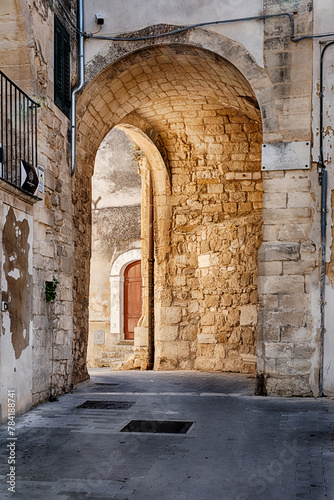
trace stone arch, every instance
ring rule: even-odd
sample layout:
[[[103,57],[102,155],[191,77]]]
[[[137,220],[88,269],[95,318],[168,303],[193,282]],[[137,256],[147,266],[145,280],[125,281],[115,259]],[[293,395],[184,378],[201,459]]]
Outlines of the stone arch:
[[[237,370],[253,370],[255,360],[254,345],[256,334],[256,278],[254,269],[261,230],[262,185],[260,168],[261,118],[257,100],[250,84],[234,64],[207,49],[175,43],[157,45],[130,53],[103,70],[86,88],[78,101],[78,125],[77,170],[74,180],[74,198],[76,214],[81,226],[88,229],[84,235],[79,229],[77,236],[77,261],[75,282],[82,282],[82,261],[86,261],[84,254],[89,245],[89,180],[96,150],[102,139],[113,126],[119,127],[149,150],[151,142],[141,129],[127,123],[137,117],[137,124],[142,120],[157,133],[155,138],[167,153],[171,176],[165,167],[160,169],[152,168],[150,159],[148,169],[152,169],[155,197],[161,192],[161,206],[166,216],[159,226],[167,238],[158,238],[157,257],[161,271],[159,284],[161,300],[156,322],[161,325],[157,332],[159,346],[157,368],[209,368],[197,358],[210,359],[213,352],[223,359],[227,351],[239,359],[231,346],[226,350],[221,344],[231,338],[230,344],[237,345],[242,335],[245,348]],[[224,304],[219,297],[205,298],[206,283],[213,287],[216,278],[209,274],[224,263],[226,267],[226,281],[233,283],[232,271],[238,268],[228,264],[234,258],[227,256],[231,233],[235,239],[233,248],[242,247],[254,253],[253,268],[244,279],[245,296],[238,298],[227,322],[223,309],[233,305],[229,297]],[[215,336],[214,320],[209,308],[219,311],[219,324],[223,327],[218,341]],[[228,363],[222,362],[210,365],[210,369],[234,369],[237,365],[230,359]],[[77,331],[85,332],[85,311],[75,317]],[[211,229],[203,228],[203,236],[196,230],[204,221],[212,225]],[[75,352],[86,340],[77,336],[75,340]],[[191,294],[192,284],[202,287],[197,296]],[[243,272],[239,265],[238,279],[234,279],[235,288],[242,288],[241,283],[236,283]],[[234,213],[242,216],[243,220],[233,224]],[[258,68],[256,81],[263,80],[263,72]],[[188,252],[190,265],[183,257]],[[165,264],[158,258],[166,255]],[[226,248],[226,256],[222,257],[222,248]],[[165,363],[168,356],[173,361]],[[184,321],[191,314],[193,319]],[[231,332],[235,325],[234,337]]]
[[[209,51],[223,58],[237,68],[251,86],[260,108],[263,122],[263,134],[273,132],[279,129],[278,114],[276,107],[276,97],[273,85],[264,68],[259,65],[255,59],[243,45],[221,34],[210,31],[200,28],[196,28],[185,32],[154,40],[138,42],[130,42],[119,44],[114,44],[112,49],[106,51],[91,60],[86,66],[86,84],[89,85],[99,74],[103,69],[139,50],[144,49],[149,49],[153,46],[162,45],[188,45]],[[142,30],[135,35],[138,36],[145,36],[147,29],[151,35],[168,31],[169,27],[166,25],[161,25]]]
[[[161,137],[152,125],[145,119],[134,112],[127,115],[122,121],[122,123],[117,125],[116,128],[120,128],[126,133],[126,128],[128,131],[128,135],[131,141],[131,135],[130,132],[131,126],[135,132],[136,129],[136,135],[142,146],[137,146],[146,149],[148,155],[150,150],[154,151],[154,157],[158,160],[158,155],[159,153],[167,170],[168,176],[170,175],[170,167],[168,163],[168,153],[165,147]],[[156,148],[157,152],[152,148],[152,144],[148,144],[151,142]],[[146,148],[142,145],[145,144],[145,137],[147,142]],[[170,180],[167,181],[167,185],[170,184]],[[141,139],[139,139],[139,135],[142,135]],[[134,136],[132,140],[135,140]],[[153,160],[153,157],[150,159]],[[160,162],[160,158],[158,162]]]
[[[155,195],[156,196],[165,196],[170,194],[170,180],[168,176],[166,166],[158,147],[147,134],[147,130],[142,130],[137,127],[130,124],[122,122],[115,127],[124,132],[132,142],[136,143],[137,145],[143,152],[148,161],[148,165],[152,173]],[[157,133],[151,127],[149,131],[152,135]]]
[[[141,222],[141,263],[143,282],[143,291],[142,316],[136,329],[135,339],[134,366],[146,367],[148,363],[148,356],[149,344],[153,345],[154,341],[149,339],[154,337],[153,326],[150,326],[150,321],[153,296],[156,309],[159,309],[165,305],[163,291],[165,286],[166,268],[166,261],[170,248],[170,242],[168,238],[164,240],[164,244],[159,244],[163,239],[163,234],[169,234],[171,230],[171,214],[168,199],[171,194],[171,185],[166,165],[157,146],[146,133],[148,130],[151,137],[156,140],[156,133],[152,127],[148,129],[144,126],[145,132],[132,124],[126,123],[120,123],[116,127],[124,132],[131,141],[140,149],[139,164],[142,183]],[[154,270],[150,266],[150,248],[151,244],[154,249],[155,259]],[[154,222],[151,218],[150,202],[153,206]],[[160,320],[157,316],[155,323],[159,329]],[[152,280],[152,272],[154,272],[154,286]],[[151,225],[155,227],[150,230]],[[139,124],[137,119],[135,123]]]
[[[141,368],[147,364],[149,301],[149,284],[148,255],[149,241],[152,236],[148,229],[150,224],[149,207],[146,201],[149,197],[151,186],[154,197],[154,209],[157,222],[155,231],[157,235],[170,230],[170,215],[167,203],[167,196],[171,194],[170,181],[164,161],[154,141],[158,142],[158,146],[163,148],[159,142],[156,131],[143,120],[134,115],[126,118],[126,123],[121,123],[113,128],[123,132],[135,147],[134,156],[138,157],[142,187],[141,216],[142,221],[141,234],[141,249],[133,249],[123,253],[117,258],[112,266],[110,277],[110,336],[106,340],[106,345],[111,346],[114,351],[125,349],[123,343],[123,318],[124,309],[123,298],[123,274],[126,267],[132,262],[141,260],[143,283],[143,313],[138,326],[134,342],[136,353],[136,363],[140,363]],[[163,283],[165,271],[164,266],[166,254],[169,248],[167,244],[156,248],[156,262],[159,266],[155,277],[156,287],[156,300],[159,304],[159,283]],[[89,354],[89,363],[95,363],[93,352],[92,336],[91,334]],[[142,125],[143,130],[131,124]],[[103,354],[97,352],[96,360]],[[125,357],[122,364],[127,363]]]
[[[249,83],[253,91],[260,109],[262,119],[263,135],[275,131],[279,128],[278,113],[275,103],[276,97],[273,85],[264,68],[260,67],[252,55],[241,44],[219,34],[202,30],[194,30],[189,33],[189,43],[213,52],[224,58],[236,67]]]

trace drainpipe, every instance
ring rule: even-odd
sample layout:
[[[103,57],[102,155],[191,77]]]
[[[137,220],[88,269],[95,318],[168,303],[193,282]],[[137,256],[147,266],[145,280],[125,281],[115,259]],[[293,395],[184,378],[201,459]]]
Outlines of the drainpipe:
[[[153,370],[154,366],[154,342],[155,344],[154,335],[154,206],[153,189],[151,172],[149,172],[149,236],[148,240],[149,245],[148,252],[148,363],[147,370]]]
[[[325,291],[326,269],[326,237],[327,215],[327,170],[324,162],[323,145],[324,137],[323,122],[324,116],[323,112],[324,98],[324,82],[323,84],[324,54],[328,47],[334,44],[334,41],[325,44],[321,52],[320,61],[320,135],[319,139],[320,147],[320,161],[318,165],[319,181],[321,185],[321,252],[320,275],[320,349],[319,372],[319,397],[323,396],[324,345],[325,325]]]
[[[78,0],[78,18],[79,40],[78,56],[79,58],[79,85],[72,90],[71,99],[71,177],[74,174],[76,165],[76,98],[76,94],[82,89],[85,82],[84,73],[84,19],[83,4],[83,0]]]

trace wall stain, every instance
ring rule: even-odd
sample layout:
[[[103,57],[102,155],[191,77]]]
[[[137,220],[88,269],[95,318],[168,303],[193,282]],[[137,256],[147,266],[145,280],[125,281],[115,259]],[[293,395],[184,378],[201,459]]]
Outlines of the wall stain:
[[[4,263],[3,268],[8,287],[8,311],[10,319],[12,342],[16,359],[20,358],[23,350],[29,346],[29,326],[31,314],[31,301],[29,287],[28,258],[30,247],[28,242],[29,230],[28,220],[18,221],[15,216],[14,209],[10,207],[3,230],[3,241]]]

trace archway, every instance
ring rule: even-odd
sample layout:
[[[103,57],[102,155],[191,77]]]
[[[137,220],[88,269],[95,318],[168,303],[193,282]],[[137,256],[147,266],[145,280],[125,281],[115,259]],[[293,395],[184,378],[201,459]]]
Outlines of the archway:
[[[126,266],[135,260],[141,259],[141,180],[138,174],[138,163],[135,158],[133,144],[122,131],[114,128],[107,135],[101,143],[96,156],[94,172],[92,179],[92,232],[90,270],[89,327],[89,336],[87,362],[90,367],[117,365],[133,351],[133,343],[124,340],[124,305],[123,296],[124,270]]]
[[[147,203],[154,190],[157,218],[166,220],[165,229],[170,218],[166,210],[166,197],[169,182],[165,164],[157,148],[147,135],[135,126],[127,124],[120,124],[111,131],[102,142],[96,156],[94,175],[92,179],[92,229],[89,331],[87,363],[90,367],[109,366],[115,369],[126,366],[133,367],[133,362],[143,368],[148,365],[147,352],[153,345],[152,309],[153,299],[153,285],[150,281],[150,275],[153,271],[153,261],[149,251],[153,246],[153,228],[151,219],[152,211]],[[124,314],[126,307],[124,295],[125,268],[136,260],[142,260],[143,287],[143,313],[133,339],[127,338]],[[111,267],[110,277],[106,272],[107,267]],[[136,358],[130,357],[135,348]],[[158,260],[164,262],[164,254]],[[150,136],[155,133],[151,129]]]
[[[236,67],[217,55],[202,49],[181,45],[165,45],[137,51],[108,67],[88,86],[78,104],[80,119],[79,131],[78,166],[75,182],[78,195],[87,191],[86,175],[91,176],[94,154],[101,138],[115,125],[131,134],[137,144],[145,137],[165,161],[166,169],[156,169],[150,160],[156,211],[159,206],[163,215],[155,214],[155,297],[160,307],[155,302],[155,367],[161,369],[206,369],[254,372],[256,362],[255,347],[257,332],[257,250],[261,241],[262,182],[260,168],[261,118],[257,101],[250,85]],[[77,215],[83,224],[89,224],[85,212],[87,206],[82,198]],[[88,245],[81,234],[78,256]],[[160,177],[167,188],[161,188]]]

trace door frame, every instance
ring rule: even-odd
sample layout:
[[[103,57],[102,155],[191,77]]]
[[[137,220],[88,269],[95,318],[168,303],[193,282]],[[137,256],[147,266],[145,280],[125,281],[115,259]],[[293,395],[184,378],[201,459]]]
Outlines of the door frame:
[[[127,295],[126,285],[127,281],[126,274],[129,269],[139,264],[141,270],[141,260],[136,261],[132,262],[125,267],[123,277],[123,301],[124,307],[123,312],[124,336],[124,340],[134,340],[134,331],[133,334],[133,338],[125,338],[131,333],[127,330],[126,321],[126,314],[129,314],[129,307],[130,301]],[[138,323],[142,315],[142,279],[140,273],[140,277],[136,280],[140,285],[141,310],[138,319]]]
[[[122,254],[116,259],[112,266],[109,279],[110,281],[110,333],[113,338],[114,336],[115,343],[124,340],[124,298],[123,294],[124,282],[124,272],[128,265],[136,261],[141,260],[141,248],[133,249]]]

